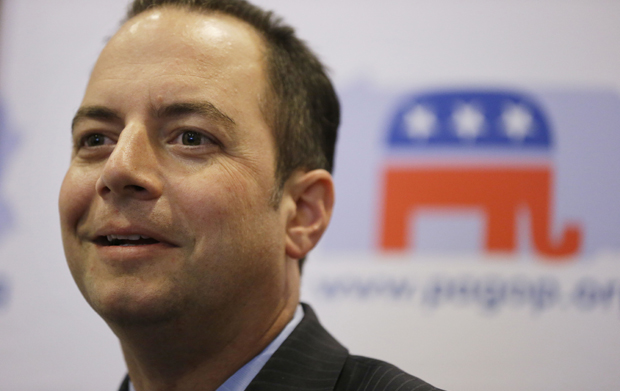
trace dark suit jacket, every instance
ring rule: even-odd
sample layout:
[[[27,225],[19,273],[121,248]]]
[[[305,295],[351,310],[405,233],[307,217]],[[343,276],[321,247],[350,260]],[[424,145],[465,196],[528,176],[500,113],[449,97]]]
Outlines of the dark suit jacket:
[[[364,357],[349,355],[348,350],[335,340],[320,324],[312,309],[308,305],[303,304],[305,315],[300,323],[272,356],[246,389],[246,391],[286,391],[301,390],[324,391],[355,391],[359,390],[378,391],[441,391],[436,388],[388,363]],[[119,391],[128,391],[128,378],[125,379]]]

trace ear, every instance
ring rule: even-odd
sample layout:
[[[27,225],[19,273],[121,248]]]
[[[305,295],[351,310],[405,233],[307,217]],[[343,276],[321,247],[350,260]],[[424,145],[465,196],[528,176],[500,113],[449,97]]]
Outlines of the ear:
[[[334,201],[334,186],[331,174],[322,168],[306,172],[297,171],[290,177],[285,186],[286,196],[290,197],[294,204],[287,217],[286,234],[286,255],[293,259],[302,259],[316,245],[327,227],[331,217]]]

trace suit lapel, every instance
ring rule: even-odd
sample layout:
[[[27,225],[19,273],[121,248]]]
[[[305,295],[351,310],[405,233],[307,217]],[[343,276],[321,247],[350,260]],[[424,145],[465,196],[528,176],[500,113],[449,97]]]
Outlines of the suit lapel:
[[[273,355],[246,389],[246,391],[284,391],[289,390],[312,389],[318,391],[329,391],[333,390],[346,360],[349,352],[333,338],[320,324],[312,309],[307,304],[303,304],[305,316],[300,323],[287,339]]]
[[[119,391],[129,391],[129,376],[126,376],[123,381],[119,389]]]

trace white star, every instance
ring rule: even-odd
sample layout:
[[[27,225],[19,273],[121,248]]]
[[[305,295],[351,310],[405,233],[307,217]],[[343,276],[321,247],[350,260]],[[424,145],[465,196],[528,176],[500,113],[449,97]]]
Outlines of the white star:
[[[501,117],[506,135],[510,138],[516,140],[522,140],[531,133],[533,121],[532,115],[527,108],[519,104],[511,104],[504,109]]]
[[[415,105],[404,117],[407,127],[407,133],[410,138],[428,138],[431,136],[435,129],[437,121],[436,115],[429,109],[425,106],[421,105]]]
[[[456,128],[456,131],[459,137],[471,139],[478,137],[482,132],[485,122],[485,116],[477,107],[471,104],[462,104],[452,113],[452,120]]]

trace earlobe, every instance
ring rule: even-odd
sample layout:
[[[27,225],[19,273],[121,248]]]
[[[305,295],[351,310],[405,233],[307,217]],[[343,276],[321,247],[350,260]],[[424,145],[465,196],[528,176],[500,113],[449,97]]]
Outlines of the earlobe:
[[[293,259],[301,259],[316,245],[327,227],[330,220],[334,202],[334,189],[333,180],[330,173],[322,169],[305,172],[299,171],[293,174],[286,183],[286,190],[295,203],[294,211],[289,215],[286,230],[287,235],[286,244],[286,255]]]

